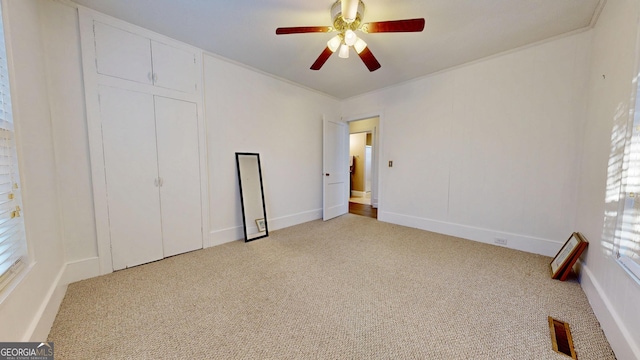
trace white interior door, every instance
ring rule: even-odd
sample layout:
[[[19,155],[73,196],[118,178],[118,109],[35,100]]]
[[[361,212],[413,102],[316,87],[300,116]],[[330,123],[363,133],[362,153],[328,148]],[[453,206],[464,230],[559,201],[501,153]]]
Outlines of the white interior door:
[[[348,143],[349,129],[346,123],[330,120],[323,118],[323,127],[323,220],[328,220],[344,214],[348,212],[349,173],[348,154]]]
[[[200,175],[197,107],[195,103],[168,98],[155,96],[155,102],[159,173],[160,181],[160,195],[162,219],[162,235],[165,257],[203,248]]]
[[[152,95],[104,86],[99,86],[101,126],[102,124],[108,210],[113,267],[116,270],[157,260],[163,258],[163,250],[160,217],[160,204],[158,184],[158,166],[156,148],[156,133],[154,115],[154,100]]]

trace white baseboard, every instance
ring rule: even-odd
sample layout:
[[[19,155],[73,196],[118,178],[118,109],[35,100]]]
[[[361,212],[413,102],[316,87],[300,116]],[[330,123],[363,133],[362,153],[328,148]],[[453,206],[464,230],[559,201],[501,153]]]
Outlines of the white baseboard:
[[[80,260],[66,263],[65,270],[62,279],[63,284],[67,285],[71,283],[94,277],[99,276],[100,274],[100,261],[99,257],[93,257],[89,258]]]
[[[312,210],[294,214],[272,219],[268,219],[269,230],[277,230],[300,224],[322,218],[322,209],[316,209]]]
[[[364,197],[366,196],[366,192],[362,191],[359,191],[351,190],[351,197]]]
[[[203,245],[206,248],[219,245],[233,241],[235,241],[243,238],[244,234],[242,226],[237,226],[229,228],[217,230],[212,230],[209,235],[207,243]]]
[[[66,265],[63,265],[51,286],[37,311],[22,340],[26,342],[42,342],[46,340],[50,330],[66,292],[67,285],[63,284],[61,280],[65,271]]]
[[[581,269],[581,276],[580,283],[601,326],[615,354],[617,359],[623,360],[630,359],[640,359],[640,344],[634,343],[634,335],[629,332],[621,319],[613,307],[608,297],[590,270],[588,266],[583,263]]]
[[[49,289],[30,325],[26,332],[22,341],[41,342],[46,340],[57,313],[66,293],[68,284],[74,282],[101,275],[100,274],[100,263],[98,257],[93,257],[64,264]]]
[[[267,223],[269,231],[273,231],[315,220],[322,218],[322,209],[315,209],[312,210],[276,218],[267,218]],[[244,238],[244,234],[242,226],[237,226],[229,228],[211,231],[208,241],[205,247],[210,247],[242,239]]]
[[[547,256],[554,256],[563,244],[556,241],[528,236],[491,230],[456,224],[423,218],[383,211],[379,211],[377,220],[420,229],[480,242]],[[507,240],[507,245],[497,245],[495,242],[496,238]]]

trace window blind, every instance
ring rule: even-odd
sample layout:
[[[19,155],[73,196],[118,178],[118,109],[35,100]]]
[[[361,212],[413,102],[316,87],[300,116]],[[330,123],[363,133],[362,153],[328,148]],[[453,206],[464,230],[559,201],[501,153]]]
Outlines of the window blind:
[[[26,262],[27,252],[26,240],[22,212],[22,206],[18,166],[15,141],[15,133],[13,123],[9,79],[4,32],[2,21],[2,11],[0,6],[0,292],[6,287]]]

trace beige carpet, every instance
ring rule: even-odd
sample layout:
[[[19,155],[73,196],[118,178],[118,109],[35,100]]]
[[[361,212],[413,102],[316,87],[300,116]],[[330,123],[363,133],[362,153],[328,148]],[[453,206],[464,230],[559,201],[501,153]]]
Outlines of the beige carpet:
[[[615,359],[578,282],[550,280],[548,266],[550,258],[389,224],[354,215],[346,215],[328,222],[316,221],[273,232],[270,237],[249,243],[239,241],[178,256],[70,285],[48,339],[55,342],[56,359],[559,359],[569,359],[551,350],[547,315],[570,323],[578,359]]]

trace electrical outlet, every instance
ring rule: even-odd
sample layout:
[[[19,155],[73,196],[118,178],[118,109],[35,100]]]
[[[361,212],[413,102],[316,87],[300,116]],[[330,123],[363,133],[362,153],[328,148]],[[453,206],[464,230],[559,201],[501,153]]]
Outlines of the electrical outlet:
[[[494,243],[501,245],[507,245],[507,239],[501,238],[495,238],[494,241]]]

